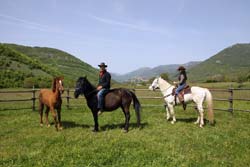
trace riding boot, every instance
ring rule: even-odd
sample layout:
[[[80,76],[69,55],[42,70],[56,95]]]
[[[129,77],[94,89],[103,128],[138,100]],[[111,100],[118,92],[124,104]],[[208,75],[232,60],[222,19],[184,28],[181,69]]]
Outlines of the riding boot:
[[[178,94],[178,97],[180,102],[183,106],[183,109],[186,110],[186,104],[184,100],[184,97],[180,94]]]
[[[100,99],[98,99],[98,115],[101,115],[102,114],[104,110],[103,111],[104,106],[103,108],[104,104],[104,100],[103,97],[100,97]]]
[[[186,106],[187,106],[185,102],[183,101],[181,102],[183,106],[184,111],[185,109],[186,111]]]

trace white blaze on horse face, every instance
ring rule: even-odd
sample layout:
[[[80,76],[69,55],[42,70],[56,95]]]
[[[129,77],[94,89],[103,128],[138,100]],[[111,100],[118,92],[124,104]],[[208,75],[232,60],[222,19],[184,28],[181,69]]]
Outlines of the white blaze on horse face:
[[[62,80],[60,80],[58,81],[60,85],[59,90],[62,91],[64,90],[62,83]]]

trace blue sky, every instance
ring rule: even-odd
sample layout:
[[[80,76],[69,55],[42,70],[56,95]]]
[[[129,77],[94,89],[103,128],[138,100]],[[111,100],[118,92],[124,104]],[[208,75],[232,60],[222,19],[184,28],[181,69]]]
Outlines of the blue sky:
[[[132,0],[0,0],[0,42],[21,44],[31,46],[51,47],[63,50],[73,55],[95,67],[101,62],[107,62],[109,71],[123,74],[137,69],[141,67],[154,67],[159,65],[172,64],[179,64],[191,61],[200,61],[205,60],[225,48],[237,43],[250,43],[250,0]]]

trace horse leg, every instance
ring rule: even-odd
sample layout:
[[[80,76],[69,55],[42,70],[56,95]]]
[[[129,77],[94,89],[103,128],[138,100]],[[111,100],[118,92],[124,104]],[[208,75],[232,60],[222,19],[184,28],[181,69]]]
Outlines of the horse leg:
[[[44,105],[41,101],[39,107],[40,121],[40,126],[43,126],[43,113]]]
[[[200,105],[197,105],[200,116],[200,126],[199,124],[200,128],[203,128],[204,124],[204,111],[202,105],[203,104],[198,104]]]
[[[128,132],[129,126],[130,116],[129,107],[125,107],[124,109],[123,107],[123,112],[125,116],[125,121],[124,132]]]
[[[195,124],[199,124],[200,122],[200,116],[199,112],[198,107],[195,107],[196,111],[197,111],[197,116],[198,114],[197,120],[193,123]]]
[[[50,126],[48,118],[50,108],[47,106],[45,113],[46,115],[46,123],[47,127],[51,127]]]
[[[172,104],[170,105],[169,106],[170,113],[173,119],[171,122],[173,125],[176,121],[174,109],[174,106]]]
[[[167,121],[171,118],[168,106],[168,104],[163,105],[165,106],[166,112],[166,117]]]
[[[53,106],[51,106],[50,109],[52,113],[52,115],[54,119],[55,127],[58,132],[58,126],[57,119],[57,115]]]
[[[204,124],[204,111],[202,106],[203,105],[198,103],[197,106],[197,110],[196,108],[198,115],[198,117],[196,122],[194,123],[196,124],[200,124],[198,125],[202,128]]]
[[[63,128],[61,122],[61,107],[58,107],[57,111],[58,117],[58,126],[59,130],[62,130]]]
[[[94,129],[91,131],[95,132],[99,131],[99,127],[98,129],[99,126],[98,123],[98,119],[97,112],[96,112],[92,110],[92,114],[94,119]]]

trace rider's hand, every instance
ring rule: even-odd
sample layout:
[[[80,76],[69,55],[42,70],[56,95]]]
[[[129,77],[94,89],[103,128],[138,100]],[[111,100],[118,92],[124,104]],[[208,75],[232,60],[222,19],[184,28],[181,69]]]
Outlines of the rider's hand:
[[[101,90],[102,88],[102,86],[98,86],[97,89],[97,90]]]

